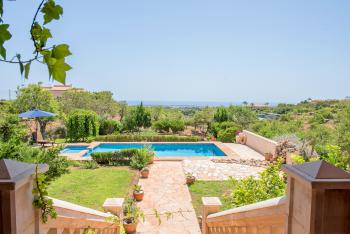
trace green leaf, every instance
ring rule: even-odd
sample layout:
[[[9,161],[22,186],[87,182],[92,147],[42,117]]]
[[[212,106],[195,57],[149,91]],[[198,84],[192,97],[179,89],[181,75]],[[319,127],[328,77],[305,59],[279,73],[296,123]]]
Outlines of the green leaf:
[[[0,23],[1,21],[1,17],[3,14],[3,0],[0,0]]]
[[[69,46],[66,44],[61,44],[59,45],[54,47],[52,51],[52,57],[55,57],[57,59],[61,59],[66,57],[72,54],[71,53],[69,50]]]
[[[38,48],[36,48],[40,50],[45,46],[48,39],[48,38],[52,38],[52,34],[51,34],[50,30],[44,27],[41,27],[36,21],[31,30],[31,32],[36,43]]]
[[[25,65],[24,70],[25,70],[24,73],[25,71],[24,75],[25,79],[28,79],[30,69],[31,63],[32,62],[29,62]]]
[[[21,75],[23,75],[24,70],[24,66],[21,60],[21,55],[20,54],[16,54],[17,59],[18,59],[20,70]]]
[[[53,79],[63,84],[65,84],[66,74],[67,71],[71,69],[71,68],[67,63],[66,64],[64,59],[58,59],[52,67],[51,65],[52,75]]]
[[[56,5],[56,3],[52,0],[48,0],[44,5],[41,11],[44,15],[44,24],[46,24],[52,21],[53,19],[58,20],[63,13],[63,9],[60,5]]]
[[[3,45],[6,42],[4,41],[10,40],[12,36],[10,32],[8,31],[9,25],[7,24],[1,24],[0,27],[0,56],[2,56],[5,60],[6,58],[6,50]]]

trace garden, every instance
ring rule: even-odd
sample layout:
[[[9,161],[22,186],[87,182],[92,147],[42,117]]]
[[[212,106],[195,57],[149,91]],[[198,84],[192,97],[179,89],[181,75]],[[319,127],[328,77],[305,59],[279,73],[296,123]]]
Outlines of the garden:
[[[244,128],[283,143],[291,144],[298,150],[292,156],[293,163],[299,164],[320,159],[324,160],[344,170],[349,170],[350,136],[350,105],[348,100],[326,101],[314,103],[309,101],[293,105],[281,104],[275,107],[256,108],[248,105],[242,106],[191,108],[146,107],[141,103],[137,106],[129,106],[123,102],[114,101],[111,92],[85,92],[67,91],[61,98],[56,98],[38,84],[34,84],[19,89],[17,99],[10,101],[0,101],[0,157],[31,163],[45,163],[49,165],[49,171],[39,177],[42,189],[33,192],[47,195],[101,211],[103,202],[108,197],[122,197],[127,199],[125,210],[125,224],[134,224],[143,219],[144,214],[136,205],[134,200],[141,201],[146,194],[138,184],[138,176],[146,178],[150,172],[148,165],[153,162],[154,154],[153,150],[146,146],[140,149],[127,149],[111,152],[95,152],[91,154],[92,161],[82,162],[75,162],[58,155],[64,143],[101,141],[114,142],[187,142],[210,141],[235,142],[237,136]],[[252,176],[242,179],[231,178],[226,181],[194,181],[189,187],[196,215],[201,215],[201,196],[218,196],[223,203],[222,209],[237,207],[284,195],[286,181],[280,170],[283,161],[278,160],[271,163],[257,178]],[[55,117],[46,117],[33,120],[23,120],[18,117],[19,113],[32,109],[39,109],[56,113]],[[37,125],[42,137],[56,142],[53,147],[39,147],[33,137]],[[274,120],[258,119],[258,114],[264,112],[275,113],[280,116]],[[45,200],[37,200],[34,204],[42,208]],[[54,215],[50,209],[42,212],[48,215]]]

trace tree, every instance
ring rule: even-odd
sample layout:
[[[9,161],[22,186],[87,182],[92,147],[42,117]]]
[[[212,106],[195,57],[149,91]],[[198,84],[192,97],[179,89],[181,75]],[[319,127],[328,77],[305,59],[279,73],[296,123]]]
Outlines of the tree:
[[[24,125],[21,125],[19,121],[20,121],[18,116],[13,114],[3,114],[5,115],[0,115],[0,141],[5,142],[13,141],[18,143],[19,142],[25,137],[27,132]]]
[[[123,119],[127,112],[127,103],[124,101],[120,101],[122,102],[119,102],[118,110],[119,118],[120,121],[123,121]]]
[[[226,108],[222,107],[221,107],[217,108],[217,109],[214,115],[214,121],[217,122],[224,122],[228,120],[228,114]]]
[[[340,113],[338,118],[337,119],[337,120],[339,123],[336,129],[337,131],[337,144],[341,147],[342,151],[348,152],[347,153],[349,156],[350,154],[350,104],[348,104],[344,110]]]
[[[52,94],[48,91],[41,88],[39,84],[31,84],[24,88],[18,88],[17,93],[17,98],[14,103],[15,106],[18,112],[25,112],[34,109],[39,109],[45,111],[56,113],[58,112],[58,103]],[[45,132],[46,126],[48,122],[53,120],[53,117],[47,117],[43,118],[36,118],[40,126],[40,131],[43,137],[45,136]]]
[[[249,126],[257,120],[257,118],[256,113],[247,107],[231,106],[229,106],[227,113],[229,122],[230,121],[232,121],[239,125],[241,129],[245,129],[250,127]]]
[[[106,118],[115,116],[118,112],[118,103],[113,98],[113,93],[108,91],[94,92],[85,92],[74,90],[69,90],[71,91],[65,92],[59,100],[62,106],[63,112],[68,113],[76,109],[82,109],[91,110],[95,112],[99,115]]]
[[[151,126],[151,116],[149,112],[145,110],[142,101],[141,104],[134,109],[129,112],[125,117],[123,121],[123,127],[125,130],[132,131],[137,131],[141,128],[146,128]]]
[[[28,79],[30,68],[32,62],[37,62],[45,64],[48,69],[49,77],[61,83],[65,83],[66,76],[66,72],[72,68],[66,63],[66,57],[72,54],[71,53],[67,44],[52,45],[48,47],[48,39],[53,38],[50,29],[44,26],[54,20],[59,20],[63,13],[63,9],[60,5],[56,4],[54,0],[41,0],[35,12],[30,28],[30,39],[32,40],[34,53],[30,58],[24,59],[21,54],[17,54],[10,59],[7,59],[6,49],[3,45],[13,37],[9,31],[10,25],[4,23],[3,12],[3,0],[0,0],[0,61],[3,62],[19,65],[21,75],[25,74],[24,77]],[[40,14],[44,17],[41,19],[37,18]]]
[[[203,131],[207,132],[210,127],[212,120],[213,122],[214,116],[213,109],[211,109],[207,107],[195,112],[194,116],[193,117],[193,122],[196,129],[199,126]]]
[[[96,113],[92,111],[88,110],[76,109],[78,110],[73,111],[68,115],[66,123],[67,130],[67,134],[68,138],[72,141],[78,141],[82,140],[84,141],[89,137],[98,135],[99,127],[98,117]]]

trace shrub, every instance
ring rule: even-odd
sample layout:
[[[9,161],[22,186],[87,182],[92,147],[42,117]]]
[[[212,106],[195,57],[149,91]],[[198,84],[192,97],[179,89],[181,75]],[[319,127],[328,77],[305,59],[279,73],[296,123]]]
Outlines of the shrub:
[[[121,135],[111,135],[99,136],[95,137],[94,141],[115,142],[141,142],[139,141],[146,142],[195,142],[200,141],[203,139],[201,137],[195,136],[187,136],[167,135],[142,135],[134,134],[136,135],[128,134],[125,134]]]
[[[340,147],[335,145],[327,145],[323,146],[323,145],[317,147],[317,151],[321,160],[324,160],[333,165],[344,170],[348,170],[350,166],[350,157],[345,153],[347,152],[342,152]]]
[[[110,134],[117,133],[121,132],[122,128],[122,126],[120,122],[112,119],[108,119],[102,118],[99,122],[99,135],[106,135]]]
[[[98,163],[99,164],[118,165],[129,165],[132,157],[136,154],[138,149],[122,149],[122,150],[110,152],[95,152],[91,154],[92,159]]]
[[[95,161],[84,161],[86,162],[82,162],[80,165],[80,168],[85,169],[97,169],[99,166],[97,162]]]
[[[218,133],[221,131],[225,130],[229,128],[231,129],[235,129],[234,133],[236,133],[240,129],[238,125],[232,122],[230,122],[226,121],[228,122],[214,123],[212,126],[210,131],[211,133],[214,137],[218,137]]]
[[[139,149],[138,149],[136,153],[136,155],[135,153],[131,159],[131,161],[130,166],[135,169],[139,169],[139,170],[143,168],[149,164],[150,158],[150,157],[154,155],[153,151],[146,147],[143,148]]]
[[[66,123],[67,131],[67,137],[72,141],[78,141],[82,140],[84,141],[90,136],[97,136],[99,127],[98,122],[98,118],[96,113],[92,111],[84,110],[76,110],[69,113],[68,116]]]
[[[153,127],[156,131],[163,132],[169,132],[170,130],[174,133],[176,133],[185,129],[185,124],[183,120],[179,119],[162,119],[155,122],[154,121]]]
[[[214,121],[217,122],[224,122],[228,120],[228,113],[226,109],[227,108],[221,107],[219,107],[216,111],[214,115]]]
[[[302,164],[306,162],[303,156],[295,154],[293,154],[291,155],[291,159],[293,163],[294,164]]]
[[[217,137],[219,141],[224,142],[235,142],[235,138],[237,130],[237,128],[232,127],[222,130],[221,129],[218,133],[218,137]]]
[[[237,207],[250,204],[284,195],[285,193],[285,184],[282,177],[280,175],[280,170],[281,162],[275,164],[271,164],[267,169],[260,173],[260,177],[261,178],[257,179],[251,176],[241,180],[231,179],[233,187],[230,195],[225,198],[230,203],[232,207]]]

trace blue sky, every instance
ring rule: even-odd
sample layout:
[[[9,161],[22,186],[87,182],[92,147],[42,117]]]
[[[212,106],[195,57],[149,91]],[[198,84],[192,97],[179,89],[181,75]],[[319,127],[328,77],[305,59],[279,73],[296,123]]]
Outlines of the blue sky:
[[[250,102],[294,102],[309,98],[343,98],[350,95],[350,1],[330,0],[307,1],[303,0],[281,1],[188,0],[169,1],[165,0],[122,1],[108,0],[102,1],[57,0],[64,8],[64,16],[59,22],[50,24],[54,38],[53,43],[68,43],[73,53],[69,61],[73,68],[68,74],[67,83],[90,90],[111,90],[118,100],[206,101],[220,101],[237,102],[246,100]],[[39,1],[29,0],[5,1],[5,22],[10,22],[14,40],[6,44],[9,55],[19,52],[29,54],[32,50],[28,30],[36,5]],[[19,85],[29,83],[20,77],[18,67],[0,63],[0,97],[8,97],[8,88],[13,90]],[[29,82],[41,81],[50,85],[46,68],[41,65],[32,67]]]

